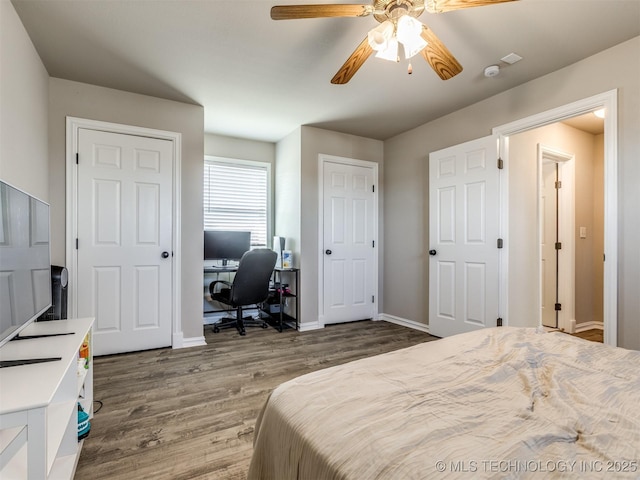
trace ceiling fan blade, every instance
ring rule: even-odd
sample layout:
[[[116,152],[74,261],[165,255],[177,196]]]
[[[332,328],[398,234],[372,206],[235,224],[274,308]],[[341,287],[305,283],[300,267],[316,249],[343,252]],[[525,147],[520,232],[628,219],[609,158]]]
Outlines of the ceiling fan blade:
[[[518,0],[426,0],[426,10],[430,13],[439,13],[481,6],[486,6],[494,4],[509,2]]]
[[[340,69],[334,76],[331,81],[332,84],[346,84],[353,76],[369,57],[373,52],[372,48],[369,44],[366,36],[359,46],[355,50]]]
[[[356,17],[369,15],[372,11],[371,5],[349,4],[321,4],[319,5],[297,5],[275,6],[271,8],[271,19],[276,20],[313,18],[336,17]]]
[[[428,44],[420,53],[442,80],[447,80],[462,72],[463,68],[461,65],[433,32],[428,27],[423,25],[421,36]]]

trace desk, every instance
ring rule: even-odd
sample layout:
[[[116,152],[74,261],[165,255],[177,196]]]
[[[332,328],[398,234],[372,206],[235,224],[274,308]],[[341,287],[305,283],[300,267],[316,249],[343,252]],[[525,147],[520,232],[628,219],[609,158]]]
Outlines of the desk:
[[[218,266],[214,267],[210,266],[204,266],[203,271],[204,275],[211,274],[216,274],[216,280],[219,280],[219,273],[233,273],[237,271],[238,267],[237,265],[230,265],[226,266]],[[215,309],[207,299],[203,297],[203,314],[227,312],[227,309]],[[205,297],[209,294],[209,282],[204,282],[207,284],[202,286],[206,289],[203,293]],[[231,276],[229,276],[228,281],[232,281]]]
[[[286,293],[281,289],[277,289],[270,290],[270,297],[278,298],[279,311],[271,313],[266,304],[259,305],[259,312],[266,314],[272,319],[277,322],[276,327],[281,333],[284,325],[291,323],[295,325],[295,330],[299,329],[300,320],[299,319],[299,268],[282,268],[276,267],[273,272],[272,277],[274,285],[283,284],[283,278],[289,282],[290,291]],[[238,267],[234,265],[235,266],[207,267],[202,268],[204,274],[232,273],[237,271]],[[213,309],[208,301],[203,299],[203,314],[225,312],[228,310],[222,309]],[[289,298],[295,299],[295,308],[292,306],[289,314],[284,312],[285,301]],[[291,291],[291,281],[295,282]]]
[[[228,273],[237,271],[238,267],[237,265],[228,265],[230,266],[210,267],[204,267],[203,270],[204,273]]]
[[[279,302],[279,313],[276,319],[278,323],[277,328],[282,333],[283,324],[292,323],[295,325],[295,329],[298,330],[300,322],[299,319],[299,268],[282,268],[276,267],[273,272],[274,290],[270,295],[276,295]],[[295,283],[294,290],[285,293],[282,288],[276,289],[277,286],[283,283],[283,274],[289,277],[289,283],[292,276]],[[293,316],[284,312],[284,301],[288,298],[295,298],[295,310],[291,312]],[[270,312],[265,312],[265,308],[261,308],[262,311],[274,318],[274,315]],[[291,287],[291,282],[288,286]]]

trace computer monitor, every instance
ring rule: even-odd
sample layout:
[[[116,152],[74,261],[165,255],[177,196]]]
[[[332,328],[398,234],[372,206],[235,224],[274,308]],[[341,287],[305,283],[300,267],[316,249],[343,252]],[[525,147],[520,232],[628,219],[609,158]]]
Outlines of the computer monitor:
[[[245,252],[250,249],[251,232],[237,231],[204,230],[204,260],[221,260],[223,265],[226,265],[228,260],[239,260]]]

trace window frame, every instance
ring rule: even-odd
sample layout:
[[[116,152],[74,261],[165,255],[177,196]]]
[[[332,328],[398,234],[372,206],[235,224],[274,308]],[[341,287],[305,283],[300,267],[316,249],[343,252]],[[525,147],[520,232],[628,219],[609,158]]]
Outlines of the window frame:
[[[272,164],[269,162],[241,159],[209,155],[205,155],[203,165],[203,185],[202,208],[203,230],[205,229],[204,222],[205,213],[204,208],[204,171],[206,163],[209,162],[234,166],[240,166],[266,169],[267,184],[266,186],[267,192],[266,237],[266,245],[263,247],[252,246],[251,248],[271,248],[273,232],[273,191]]]

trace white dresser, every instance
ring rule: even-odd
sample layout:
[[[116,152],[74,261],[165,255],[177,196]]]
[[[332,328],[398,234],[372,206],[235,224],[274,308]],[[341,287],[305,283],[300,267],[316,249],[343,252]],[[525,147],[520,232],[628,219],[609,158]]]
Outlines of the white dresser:
[[[93,395],[93,364],[91,338],[91,331],[94,319],[88,318],[33,323],[21,332],[21,336],[69,333],[73,334],[11,341],[0,348],[0,360],[61,357],[60,361],[10,367],[0,369],[0,478],[10,480],[19,479],[36,480],[51,479],[60,480],[73,478],[82,445],[77,439],[77,406],[79,401],[85,411],[92,417]],[[88,368],[83,367],[78,360],[80,350],[87,334],[89,339]]]

